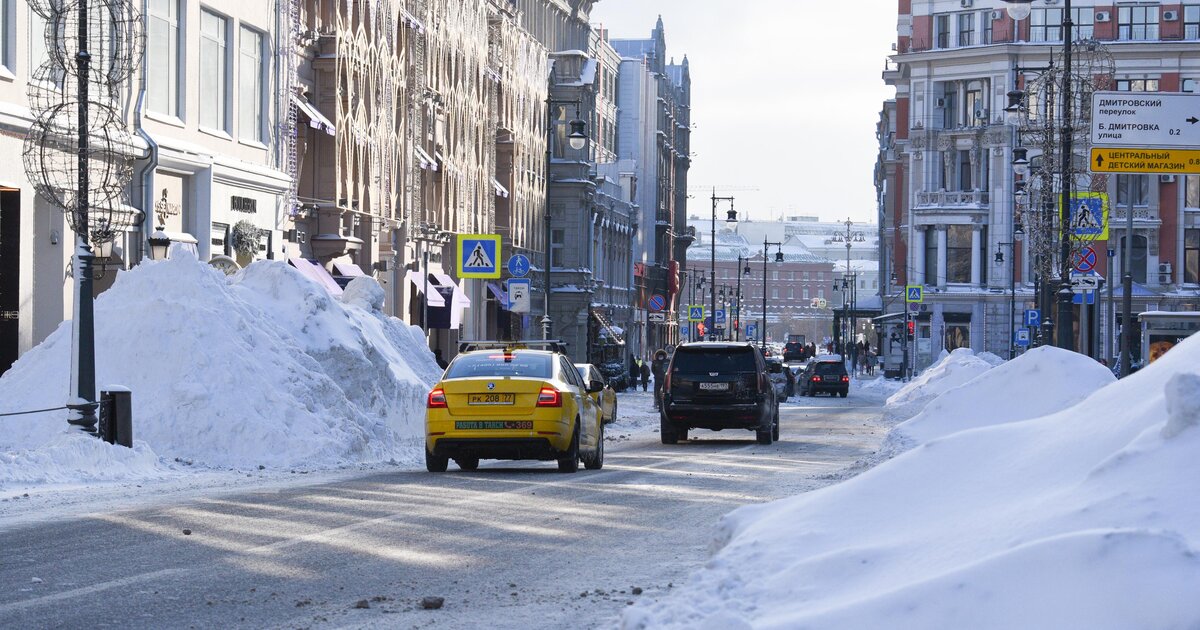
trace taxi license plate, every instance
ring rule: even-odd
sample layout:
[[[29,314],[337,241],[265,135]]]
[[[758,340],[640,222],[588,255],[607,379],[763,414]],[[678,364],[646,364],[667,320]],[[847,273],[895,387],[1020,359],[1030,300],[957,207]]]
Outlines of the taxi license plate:
[[[515,394],[507,393],[509,394],[468,394],[468,405],[511,405],[515,404]]]
[[[727,391],[729,388],[729,382],[701,382],[699,385],[700,390],[707,391]]]
[[[455,430],[532,430],[533,426],[533,421],[455,421]]]

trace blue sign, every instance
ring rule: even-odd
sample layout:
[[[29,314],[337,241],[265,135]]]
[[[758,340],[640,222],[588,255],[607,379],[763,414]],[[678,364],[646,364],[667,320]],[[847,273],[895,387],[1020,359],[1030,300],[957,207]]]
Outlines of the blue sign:
[[[457,238],[458,277],[464,278],[497,279],[501,274],[499,263],[501,244],[501,237],[497,235],[459,234]]]
[[[1040,310],[1034,309],[1028,309],[1024,311],[1023,325],[1027,327],[1036,328],[1040,326],[1041,322],[1041,315]]]
[[[726,321],[726,313],[724,309],[719,309],[715,311],[715,321],[717,327],[723,327]]]
[[[531,269],[531,264],[529,258],[521,254],[515,254],[508,260],[507,269],[511,275],[518,278],[522,278],[528,275]]]
[[[923,286],[919,285],[908,285],[906,288],[906,302],[911,303],[923,303]]]
[[[1073,293],[1073,304],[1082,305],[1086,295],[1086,304],[1091,305],[1095,305],[1095,299],[1096,291],[1086,290],[1088,291]]]
[[[757,326],[754,324],[748,324],[746,327],[746,333],[747,339],[754,339],[756,335],[757,330]]]
[[[660,294],[654,294],[650,299],[648,305],[650,310],[656,312],[662,311],[666,306],[666,298]]]
[[[682,337],[686,338],[690,337],[691,326],[685,327],[680,327],[680,333]]]
[[[1085,192],[1074,194],[1069,207],[1066,212],[1071,230],[1075,237],[1088,240],[1107,240],[1109,236],[1108,229],[1107,194]]]
[[[1015,342],[1017,346],[1024,347],[1029,347],[1031,344],[1031,335],[1029,329],[1024,328],[1017,330]]]
[[[689,306],[689,321],[700,322],[704,321],[704,306]]]
[[[511,278],[506,281],[506,285],[508,300],[508,309],[514,313],[529,313],[531,310],[531,300],[532,296],[531,283],[531,279]]]

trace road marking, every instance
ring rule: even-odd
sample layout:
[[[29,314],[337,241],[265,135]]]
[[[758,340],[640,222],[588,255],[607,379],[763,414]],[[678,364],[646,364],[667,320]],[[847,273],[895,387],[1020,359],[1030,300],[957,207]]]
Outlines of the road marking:
[[[0,605],[0,614],[17,611],[43,604],[89,595],[120,587],[156,579],[185,572],[184,568],[170,568],[157,571],[100,583],[47,595],[23,601]]]

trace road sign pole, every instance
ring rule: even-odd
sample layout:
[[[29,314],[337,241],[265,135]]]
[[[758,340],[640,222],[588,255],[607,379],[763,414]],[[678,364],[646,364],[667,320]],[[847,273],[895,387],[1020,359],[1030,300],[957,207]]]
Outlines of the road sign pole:
[[[1121,377],[1129,376],[1130,372],[1132,340],[1132,286],[1133,282],[1132,273],[1133,231],[1133,177],[1126,177],[1127,191],[1127,211],[1125,237],[1125,250],[1122,257],[1123,285],[1123,313],[1121,325]]]

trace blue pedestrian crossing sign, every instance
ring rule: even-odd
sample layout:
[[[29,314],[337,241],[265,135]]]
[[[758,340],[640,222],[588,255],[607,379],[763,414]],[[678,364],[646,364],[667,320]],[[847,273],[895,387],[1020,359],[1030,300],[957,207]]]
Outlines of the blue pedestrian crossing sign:
[[[1016,337],[1015,342],[1017,346],[1023,347],[1027,347],[1031,345],[1031,337],[1030,330],[1026,328],[1023,328],[1016,331]]]
[[[1070,205],[1065,213],[1068,218],[1068,225],[1076,239],[1088,241],[1095,240],[1107,240],[1109,236],[1109,218],[1108,197],[1107,193],[1089,192],[1079,192],[1072,195]]]
[[[726,313],[724,309],[719,309],[715,311],[715,322],[717,327],[723,327],[726,322]]]
[[[1024,326],[1032,328],[1038,328],[1041,324],[1041,315],[1040,310],[1034,309],[1028,309],[1024,311],[1023,324]]]
[[[701,305],[690,305],[688,311],[688,321],[693,322],[704,322],[704,307]]]
[[[751,340],[755,338],[757,330],[757,326],[754,324],[747,324],[746,329],[746,335],[748,340]]]
[[[908,303],[923,303],[923,286],[919,285],[907,285],[906,288],[905,301]]]
[[[510,257],[507,266],[509,273],[516,278],[522,278],[528,275],[531,269],[530,259],[522,254],[516,254]]]
[[[458,278],[496,279],[501,277],[501,269],[499,265],[501,250],[501,236],[489,234],[458,234],[457,241]]]

